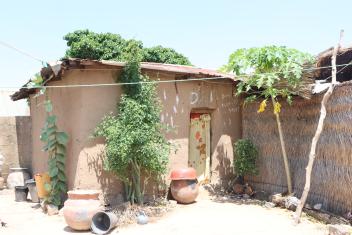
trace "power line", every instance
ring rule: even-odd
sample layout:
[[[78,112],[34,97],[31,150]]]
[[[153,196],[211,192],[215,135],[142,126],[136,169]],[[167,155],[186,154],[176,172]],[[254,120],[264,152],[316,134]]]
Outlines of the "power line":
[[[153,84],[173,82],[199,81],[213,80],[222,79],[232,79],[228,77],[214,77],[212,78],[187,79],[179,80],[153,81],[147,81],[128,83],[122,83],[100,84],[93,84],[71,85],[67,85],[45,86],[32,86],[27,88],[41,89],[42,88],[63,88],[88,87],[111,86],[133,85],[140,84]],[[14,50],[28,57],[40,62],[45,66],[48,63],[18,48],[0,40],[0,44],[6,47]],[[236,75],[238,78],[249,77],[261,75],[278,74],[283,73],[279,71],[278,72],[264,73],[246,74],[240,75]],[[331,66],[326,66],[307,68],[303,68],[302,71],[312,71],[327,68],[332,68],[332,64]],[[340,67],[344,66],[338,73],[345,69],[349,64],[350,66],[352,62],[345,64],[336,65],[336,67]],[[100,69],[94,68],[96,69],[82,69],[85,70],[120,70],[115,68],[108,68]],[[1,87],[0,88],[5,89],[18,89],[24,87]],[[77,68],[76,68],[70,70],[74,70],[83,70],[78,68]],[[294,72],[293,70],[286,72]],[[329,79],[330,77],[326,78]]]
[[[14,89],[25,88],[32,89],[53,88],[71,88],[92,87],[101,87],[118,86],[129,85],[146,84],[150,84],[171,83],[181,82],[198,81],[205,81],[212,80],[227,79],[231,79],[227,77],[209,77],[207,78],[192,78],[188,79],[170,80],[165,80],[159,81],[161,80],[153,81],[147,81],[133,82],[121,83],[91,84],[86,84],[68,85],[64,85],[36,86],[37,85],[26,87],[0,87],[0,88],[7,89]]]
[[[17,47],[11,45],[5,42],[0,40],[0,44],[6,47],[14,50],[21,54],[33,59],[42,63],[42,64],[46,64],[46,62],[34,56],[29,53],[17,48]]]
[[[92,87],[99,87],[120,86],[127,85],[148,84],[171,83],[183,82],[196,81],[207,81],[223,79],[227,79],[236,81],[240,81],[240,79],[235,80],[237,79],[236,78],[232,79],[228,77],[222,77],[216,77],[194,78],[187,79],[171,80],[167,80],[159,81],[161,80],[151,81],[143,81],[137,82],[123,83],[91,84],[87,84],[65,85],[53,85],[47,86],[41,85],[37,85],[26,87],[21,86],[19,87],[0,87],[2,89],[10,89],[31,88],[35,89],[50,88],[69,88]],[[238,78],[245,77],[250,77],[256,75],[261,75],[272,74],[281,73],[279,72],[275,72],[271,73],[260,73],[248,75],[239,75]],[[102,69],[69,69],[72,70],[118,70],[120,69],[112,68],[106,68]],[[345,69],[348,65],[351,65],[351,63],[347,63],[349,64],[341,64],[336,66],[339,67],[345,66],[342,69],[337,72],[338,73]],[[333,66],[324,66],[320,67],[311,68],[315,70],[325,68],[330,68]],[[222,83],[225,84],[227,83]]]

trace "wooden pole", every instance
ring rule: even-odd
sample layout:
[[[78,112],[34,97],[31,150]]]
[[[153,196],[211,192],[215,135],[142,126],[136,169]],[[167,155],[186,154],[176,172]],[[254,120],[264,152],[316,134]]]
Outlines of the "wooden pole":
[[[279,113],[275,113],[279,134],[280,142],[282,151],[283,161],[284,159],[284,164],[286,175],[287,184],[288,192],[289,195],[292,194],[292,184],[290,171],[289,164],[286,151],[285,144],[284,140],[283,135]],[[275,107],[275,101],[273,97],[272,100],[273,107]]]
[[[339,43],[335,46],[331,60],[332,68],[332,80],[328,90],[324,95],[322,100],[321,105],[320,115],[317,128],[314,137],[313,137],[310,151],[309,156],[308,164],[306,168],[306,180],[303,192],[295,213],[295,222],[297,225],[300,221],[300,219],[304,205],[307,199],[310,188],[311,182],[311,175],[314,162],[316,154],[316,148],[321,134],[323,130],[325,117],[326,117],[326,105],[333,91],[336,84],[336,58],[338,51],[340,48],[341,42],[343,35],[343,30],[341,30]]]

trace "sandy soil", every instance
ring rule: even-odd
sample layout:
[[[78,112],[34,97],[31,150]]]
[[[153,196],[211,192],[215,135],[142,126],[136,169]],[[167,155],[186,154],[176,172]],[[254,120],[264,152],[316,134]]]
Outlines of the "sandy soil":
[[[298,234],[302,235],[309,234],[326,234],[326,226],[316,223],[304,219],[300,225],[296,226],[292,225],[291,213],[284,210],[275,208],[269,209],[256,205],[240,205],[235,203],[220,201],[214,201],[207,199],[201,199],[196,203],[189,205],[178,205],[164,217],[159,219],[151,219],[150,223],[146,225],[132,225],[121,228],[116,228],[111,234],[131,235],[132,234],[157,235],[200,234],[205,235],[240,234],[268,234],[272,235],[279,234]],[[48,216],[42,213],[41,209],[35,204],[28,202],[19,203],[14,201],[14,196],[12,192],[4,190],[0,192],[0,219],[8,224],[6,228],[0,228],[0,234],[33,234],[40,235],[48,234],[53,235],[74,233],[66,225],[62,216]],[[90,232],[79,233],[82,234],[90,234]]]

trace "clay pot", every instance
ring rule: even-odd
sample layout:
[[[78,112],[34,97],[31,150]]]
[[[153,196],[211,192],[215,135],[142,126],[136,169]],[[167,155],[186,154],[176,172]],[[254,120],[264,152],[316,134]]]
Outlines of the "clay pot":
[[[28,172],[26,171],[29,169],[25,168],[20,168],[20,167],[18,168],[10,168],[10,173],[7,178],[7,187],[10,189],[14,189],[16,185],[17,186],[25,186],[25,181],[31,178]]]
[[[197,196],[198,196],[199,190],[198,182],[196,176],[196,170],[193,168],[185,168],[181,169],[178,169],[171,172],[171,176],[170,177],[172,181],[171,184],[171,193],[173,197],[177,202],[181,203],[186,204],[194,202]]]
[[[199,192],[199,188],[198,183],[196,179],[192,180],[173,180],[171,183],[171,193],[175,200],[180,203],[187,204],[194,202]]]
[[[180,168],[182,169],[177,169],[172,171],[171,174],[170,179],[173,180],[184,180],[188,179],[193,180],[197,178],[196,174],[196,170],[193,168]]]
[[[100,204],[99,198],[99,191],[93,190],[75,190],[68,192],[68,200],[65,201],[63,210],[63,214],[66,222],[68,226],[75,230],[89,230],[91,226],[93,216],[98,212],[103,209]]]

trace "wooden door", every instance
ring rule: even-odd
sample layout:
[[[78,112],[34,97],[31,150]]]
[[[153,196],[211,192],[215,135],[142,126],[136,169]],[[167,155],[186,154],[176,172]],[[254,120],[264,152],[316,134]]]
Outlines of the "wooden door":
[[[210,114],[204,113],[203,114],[197,113],[191,113],[190,127],[189,150],[189,156],[188,163],[189,167],[196,169],[198,180],[201,182],[208,182],[210,175],[210,121],[211,119]]]

